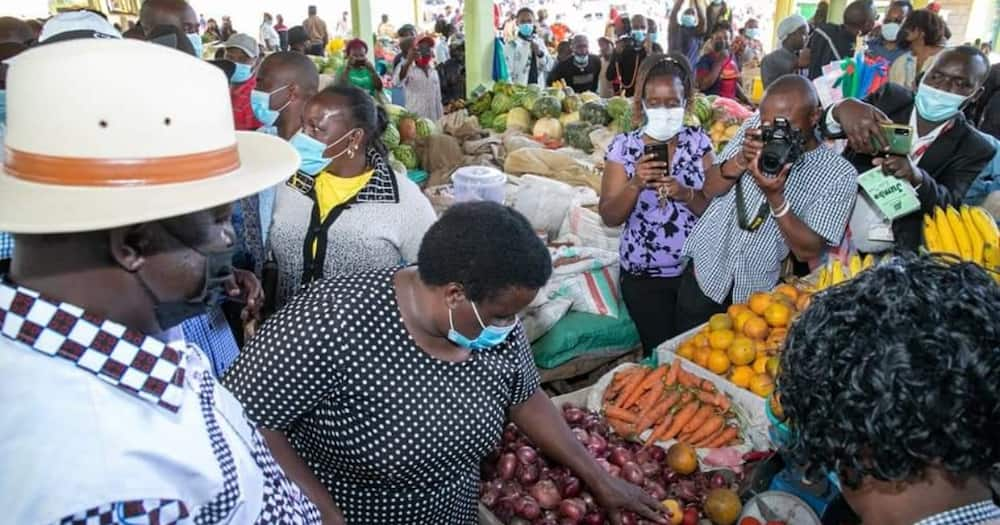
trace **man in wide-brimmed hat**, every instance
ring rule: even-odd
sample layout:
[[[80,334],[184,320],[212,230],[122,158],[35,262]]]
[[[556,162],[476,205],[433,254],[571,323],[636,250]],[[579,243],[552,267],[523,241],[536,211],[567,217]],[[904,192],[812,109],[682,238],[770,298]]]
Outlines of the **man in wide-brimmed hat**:
[[[275,136],[234,132],[226,79],[214,66],[166,47],[133,40],[86,39],[43,45],[20,54],[10,65],[7,78],[8,113],[5,162],[0,173],[0,230],[14,232],[17,246],[9,275],[0,276],[0,398],[0,417],[0,507],[10,523],[319,523],[321,512],[336,516],[332,501],[301,492],[276,465],[266,445],[231,394],[214,379],[204,353],[187,345],[174,327],[212,306],[230,285],[234,234],[230,222],[231,202],[275,184],[295,170],[299,159],[293,148]],[[65,82],[66,78],[88,78],[88,82]]]

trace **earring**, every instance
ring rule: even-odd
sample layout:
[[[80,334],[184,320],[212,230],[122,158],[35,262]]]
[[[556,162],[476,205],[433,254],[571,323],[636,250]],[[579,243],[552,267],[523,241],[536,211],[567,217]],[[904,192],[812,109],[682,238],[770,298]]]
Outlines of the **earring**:
[[[348,157],[352,159],[355,157],[356,146],[352,146],[348,151]]]

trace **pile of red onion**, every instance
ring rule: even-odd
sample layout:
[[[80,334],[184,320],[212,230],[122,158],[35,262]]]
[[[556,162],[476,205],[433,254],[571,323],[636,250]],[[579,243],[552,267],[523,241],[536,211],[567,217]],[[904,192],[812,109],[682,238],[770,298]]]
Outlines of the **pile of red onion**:
[[[553,463],[541,454],[511,422],[505,429],[497,449],[485,459],[481,466],[480,502],[487,507],[502,521],[510,525],[603,525],[608,523],[607,515],[595,500],[581,480],[565,467]],[[675,499],[685,508],[684,525],[698,524],[701,508],[708,491],[714,488],[735,488],[740,479],[731,471],[697,472],[687,476],[680,476],[665,465],[666,452],[656,445],[643,450],[640,444],[631,442],[611,433],[602,416],[568,405],[563,407],[563,415],[576,437],[597,461],[612,475],[641,487],[656,500]],[[624,525],[642,525],[648,522],[627,511],[623,518]]]

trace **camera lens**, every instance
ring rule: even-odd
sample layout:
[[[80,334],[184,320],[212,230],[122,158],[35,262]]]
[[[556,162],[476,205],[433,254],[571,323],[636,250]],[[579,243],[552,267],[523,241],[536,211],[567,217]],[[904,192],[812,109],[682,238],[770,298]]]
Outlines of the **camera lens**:
[[[759,165],[760,170],[767,175],[773,176],[777,175],[785,164],[789,162],[789,158],[792,147],[792,143],[782,140],[774,140],[765,144],[762,150]]]

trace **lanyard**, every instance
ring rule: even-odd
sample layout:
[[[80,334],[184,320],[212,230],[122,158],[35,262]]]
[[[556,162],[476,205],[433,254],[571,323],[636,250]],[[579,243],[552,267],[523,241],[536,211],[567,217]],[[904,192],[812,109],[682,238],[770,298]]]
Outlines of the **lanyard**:
[[[748,223],[747,212],[747,207],[742,186],[742,176],[737,180],[736,187],[736,203],[738,224],[741,229],[752,233],[761,227],[765,221],[768,210],[768,205],[766,199],[759,207],[755,216]]]

